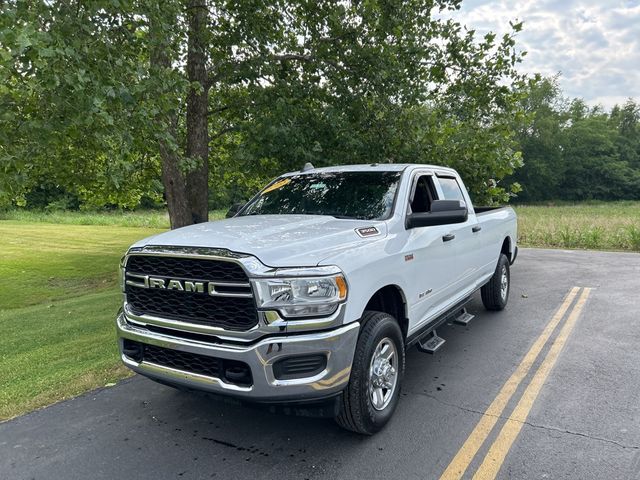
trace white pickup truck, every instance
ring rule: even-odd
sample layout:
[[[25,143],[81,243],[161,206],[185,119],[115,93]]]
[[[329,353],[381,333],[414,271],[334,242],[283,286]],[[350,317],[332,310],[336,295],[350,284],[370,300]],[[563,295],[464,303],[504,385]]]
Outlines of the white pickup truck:
[[[486,309],[499,311],[507,305],[510,287],[510,268],[517,256],[517,228],[515,212],[509,207],[474,208],[463,182],[453,169],[428,165],[375,164],[317,168],[308,165],[302,170],[280,176],[226,220],[194,225],[153,236],[134,244],[120,262],[124,305],[116,320],[122,361],[134,371],[173,387],[202,390],[248,401],[335,417],[342,427],[364,434],[374,434],[386,424],[397,406],[405,365],[405,350],[412,346],[433,354],[444,342],[435,331],[444,321],[468,322],[472,317],[463,307],[479,289]]]

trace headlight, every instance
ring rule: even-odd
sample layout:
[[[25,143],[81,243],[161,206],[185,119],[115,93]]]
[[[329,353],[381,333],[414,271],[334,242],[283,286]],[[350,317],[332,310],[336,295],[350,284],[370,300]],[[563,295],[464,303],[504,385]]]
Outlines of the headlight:
[[[258,307],[262,309],[279,309],[285,317],[295,317],[324,316],[332,314],[337,308],[339,303],[346,299],[347,293],[347,286],[344,276],[340,275],[322,277],[280,278],[254,280],[254,287],[257,294]]]

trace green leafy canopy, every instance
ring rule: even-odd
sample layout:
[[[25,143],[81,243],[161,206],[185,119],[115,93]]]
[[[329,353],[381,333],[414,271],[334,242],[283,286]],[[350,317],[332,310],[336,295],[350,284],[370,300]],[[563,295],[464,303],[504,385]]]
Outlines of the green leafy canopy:
[[[200,160],[187,155],[187,137],[192,126],[186,115],[189,92],[208,92],[209,184],[211,206],[221,206],[245,197],[269,178],[310,161],[318,166],[345,163],[384,162],[434,163],[458,168],[479,203],[505,201],[518,186],[503,187],[502,179],[522,164],[514,134],[527,121],[522,102],[527,79],[516,70],[522,58],[514,39],[522,24],[512,23],[510,33],[498,38],[493,32],[481,37],[448,17],[448,12],[459,8],[460,0],[271,1],[241,0],[187,2],[182,0],[4,1],[0,18],[0,204],[25,203],[30,191],[47,184],[76,197],[81,205],[135,207],[144,198],[160,200],[169,180],[160,174],[170,153],[178,159],[182,176],[196,169]],[[207,75],[206,83],[192,81],[186,69],[193,32],[188,15],[193,7],[206,9],[206,28],[201,40]]]

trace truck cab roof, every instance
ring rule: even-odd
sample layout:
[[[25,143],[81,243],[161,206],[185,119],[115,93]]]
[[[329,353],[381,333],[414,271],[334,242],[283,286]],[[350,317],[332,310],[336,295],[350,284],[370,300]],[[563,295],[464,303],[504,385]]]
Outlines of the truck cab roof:
[[[447,167],[427,164],[389,163],[373,163],[369,164],[361,164],[343,165],[315,168],[304,170],[289,172],[281,176],[284,177],[305,174],[332,173],[345,172],[359,172],[382,171],[401,172],[407,170],[412,170],[418,168],[449,173],[456,175],[455,170]]]

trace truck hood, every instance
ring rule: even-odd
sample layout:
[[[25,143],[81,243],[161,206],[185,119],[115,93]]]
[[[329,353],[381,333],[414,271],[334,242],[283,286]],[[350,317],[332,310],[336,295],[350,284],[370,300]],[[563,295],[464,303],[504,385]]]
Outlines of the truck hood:
[[[236,252],[254,255],[264,264],[271,267],[317,266],[325,258],[365,243],[383,239],[387,234],[386,222],[378,221],[340,219],[330,216],[304,215],[257,215],[255,216],[244,216],[218,221],[199,224],[181,228],[147,238],[136,243],[132,247],[157,246],[177,246],[223,248]],[[358,228],[375,227],[380,233],[362,238],[357,232]]]

